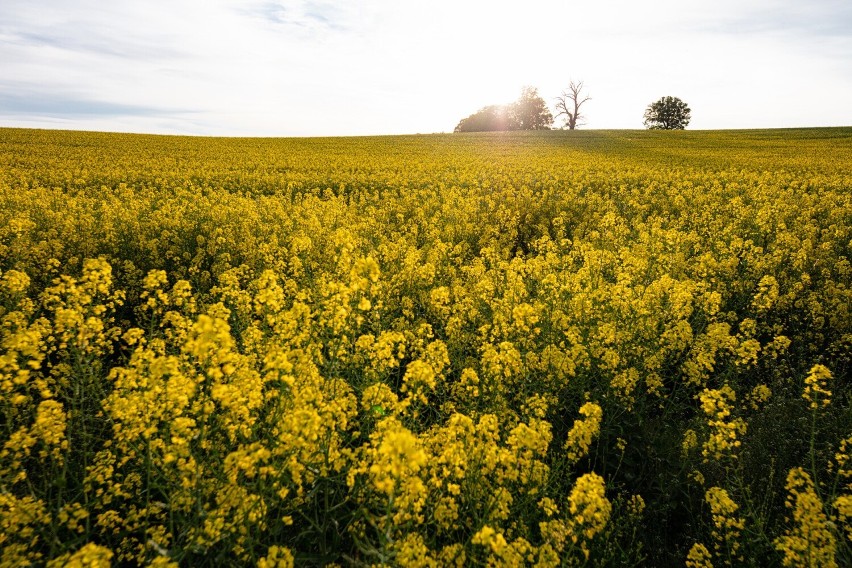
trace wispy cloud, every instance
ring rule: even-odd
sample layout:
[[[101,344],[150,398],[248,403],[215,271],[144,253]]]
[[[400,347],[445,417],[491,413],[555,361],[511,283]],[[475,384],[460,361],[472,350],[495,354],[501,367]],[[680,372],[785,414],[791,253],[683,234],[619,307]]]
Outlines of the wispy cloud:
[[[129,116],[154,117],[174,116],[192,114],[189,110],[162,107],[128,104],[82,97],[78,94],[45,92],[39,93],[8,93],[0,92],[0,115],[31,115],[58,118],[92,117],[107,118]]]
[[[158,59],[163,60],[186,55],[183,51],[176,47],[174,41],[167,41],[163,38],[153,43],[149,37],[130,37],[126,34],[105,33],[85,27],[75,30],[70,26],[61,28],[53,27],[33,27],[31,31],[17,32],[8,32],[1,38],[0,42],[21,47],[41,48],[46,47],[68,52],[93,54],[98,56],[125,59]]]
[[[731,10],[721,9],[702,21],[696,22],[691,28],[695,30],[724,34],[749,35],[769,34],[796,37],[815,38],[838,37],[852,38],[852,4],[846,0],[812,0],[808,2],[797,0],[773,0],[769,2],[743,3]]]
[[[244,15],[265,21],[270,24],[286,28],[293,28],[308,32],[351,32],[356,31],[363,16],[365,7],[347,3],[311,0],[280,0],[276,1],[265,1],[238,7],[237,11]]]

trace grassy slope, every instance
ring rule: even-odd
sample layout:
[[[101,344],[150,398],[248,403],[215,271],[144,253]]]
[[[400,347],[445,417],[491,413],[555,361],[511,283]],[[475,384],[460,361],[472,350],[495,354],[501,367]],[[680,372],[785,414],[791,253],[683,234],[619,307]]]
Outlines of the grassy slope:
[[[232,138],[171,136],[0,128],[0,155],[5,166],[27,165],[27,149],[36,146],[55,153],[57,159],[74,156],[75,150],[97,149],[109,158],[134,161],[128,149],[137,149],[139,159],[166,151],[179,167],[182,160],[210,153],[218,153],[218,158],[232,158],[233,164],[264,165],[271,167],[289,154],[322,153],[332,158],[343,155],[408,155],[414,158],[449,154],[459,149],[476,147],[483,155],[507,155],[524,148],[554,146],[594,155],[632,157],[644,163],[649,161],[716,166],[737,165],[756,162],[761,165],[782,164],[789,167],[822,162],[826,159],[849,163],[852,159],[852,127],[822,128],[698,131],[589,130],[565,131],[319,138]]]

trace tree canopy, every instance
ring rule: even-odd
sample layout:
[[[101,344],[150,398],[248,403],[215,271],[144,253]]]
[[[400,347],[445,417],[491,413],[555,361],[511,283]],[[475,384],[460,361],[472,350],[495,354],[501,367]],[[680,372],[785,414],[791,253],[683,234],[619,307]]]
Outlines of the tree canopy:
[[[455,132],[472,132],[518,130],[549,130],[553,122],[553,116],[536,88],[527,86],[523,88],[520,97],[513,103],[506,105],[491,105],[484,107],[475,113],[461,120],[455,128]]]
[[[650,104],[645,111],[644,116],[644,123],[647,129],[662,129],[666,130],[685,129],[689,122],[691,117],[691,111],[687,104],[677,97],[666,96]]]
[[[471,132],[498,131],[511,130],[508,109],[507,105],[489,105],[481,109],[468,117],[461,120],[455,128],[455,132]]]
[[[539,94],[537,89],[530,86],[523,88],[520,96],[517,101],[512,104],[510,108],[510,115],[512,118],[512,129],[519,130],[549,130],[553,122],[553,117],[545,102]]]

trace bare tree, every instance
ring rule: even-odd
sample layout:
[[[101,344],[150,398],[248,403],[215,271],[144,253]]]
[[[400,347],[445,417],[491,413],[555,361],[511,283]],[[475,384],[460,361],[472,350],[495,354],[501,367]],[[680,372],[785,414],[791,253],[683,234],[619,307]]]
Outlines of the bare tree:
[[[577,125],[582,125],[585,117],[581,113],[580,108],[586,102],[592,98],[582,93],[583,87],[583,81],[577,82],[572,80],[567,89],[563,91],[562,95],[557,98],[556,111],[557,109],[556,117],[565,115],[566,125],[569,130],[574,130]]]

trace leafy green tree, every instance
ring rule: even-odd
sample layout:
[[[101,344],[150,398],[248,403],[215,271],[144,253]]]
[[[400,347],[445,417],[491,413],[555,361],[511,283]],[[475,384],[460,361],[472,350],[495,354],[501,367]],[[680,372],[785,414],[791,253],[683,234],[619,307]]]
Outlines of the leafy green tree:
[[[545,102],[538,93],[536,88],[528,86],[523,88],[520,97],[514,102],[508,105],[491,105],[484,107],[475,113],[461,120],[455,128],[455,132],[505,131],[510,130],[549,130],[553,122],[553,117]]]
[[[521,94],[517,101],[510,106],[511,130],[549,130],[553,122],[553,117],[545,102],[539,94],[537,89],[531,86],[527,86],[522,89]]]
[[[504,105],[489,105],[481,109],[468,117],[461,120],[455,128],[455,132],[505,131],[510,129],[510,120],[508,108]]]
[[[666,96],[649,105],[645,111],[644,116],[644,125],[649,129],[662,129],[667,130],[684,129],[689,123],[691,116],[691,111],[687,104],[677,97]]]

